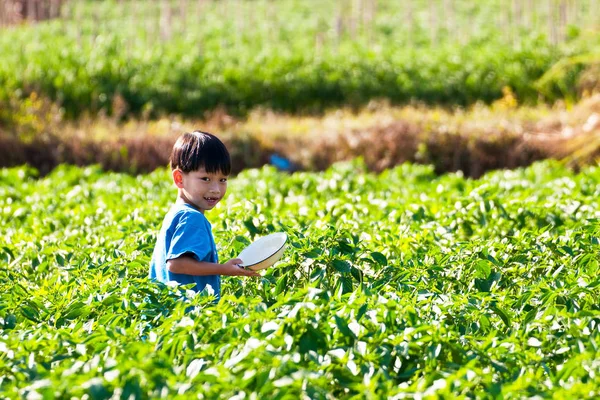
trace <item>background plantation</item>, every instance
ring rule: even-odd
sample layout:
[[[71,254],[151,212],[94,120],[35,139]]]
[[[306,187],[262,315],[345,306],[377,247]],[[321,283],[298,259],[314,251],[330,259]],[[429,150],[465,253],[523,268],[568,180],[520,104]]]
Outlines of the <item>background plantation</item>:
[[[253,237],[285,229],[292,240],[281,262],[257,280],[224,279],[222,302],[214,306],[206,298],[192,297],[196,310],[184,317],[184,292],[147,281],[147,266],[161,218],[174,197],[165,170],[137,177],[64,166],[42,179],[35,179],[35,171],[23,168],[2,170],[0,201],[3,244],[1,249],[0,348],[1,391],[8,397],[24,397],[36,392],[48,398],[88,395],[96,399],[117,395],[185,397],[197,393],[202,397],[246,395],[276,398],[297,397],[303,392],[314,398],[362,396],[385,397],[417,392],[486,397],[556,396],[597,397],[599,384],[598,337],[600,282],[598,272],[600,169],[591,166],[577,175],[549,161],[521,170],[490,173],[480,180],[469,180],[455,174],[434,177],[431,168],[406,165],[375,175],[366,173],[363,163],[337,164],[325,173],[280,174],[271,168],[244,171],[231,182],[230,194],[218,210],[209,214],[222,260],[234,257]]]
[[[338,1],[324,2],[291,0],[279,1],[148,1],[88,1],[66,2],[62,8],[63,18],[5,29],[0,37],[0,53],[3,59],[0,69],[0,101],[10,105],[35,93],[58,103],[69,117],[104,110],[122,117],[173,113],[200,117],[203,112],[220,107],[242,114],[258,106],[289,112],[319,112],[327,108],[346,105],[359,106],[381,97],[395,103],[418,101],[429,104],[468,105],[478,101],[489,102],[501,98],[503,88],[510,87],[521,103],[554,102],[565,97],[574,101],[587,87],[579,84],[581,74],[598,63],[597,8],[594,1],[513,3],[508,7],[504,1],[473,2],[461,1]],[[559,69],[550,71],[561,60]]]
[[[221,133],[236,155],[237,170],[265,165],[274,152],[293,161],[300,170],[322,170],[337,161],[363,157],[371,170],[378,171],[408,161],[434,165],[437,173],[460,170],[474,178],[491,169],[520,167],[541,159],[570,157],[583,166],[600,155],[600,96],[598,37],[599,11],[597,0],[502,1],[470,2],[459,0],[402,1],[378,0],[338,0],[325,2],[290,0],[225,0],[121,1],[1,0],[0,5],[0,55],[0,165],[7,167],[29,164],[45,174],[61,163],[80,165],[101,164],[105,169],[141,173],[163,165],[176,135],[200,127]],[[25,14],[22,21],[9,19],[8,4],[46,4],[45,16]],[[315,118],[319,121],[308,131],[301,118]],[[58,17],[35,22],[48,16]]]

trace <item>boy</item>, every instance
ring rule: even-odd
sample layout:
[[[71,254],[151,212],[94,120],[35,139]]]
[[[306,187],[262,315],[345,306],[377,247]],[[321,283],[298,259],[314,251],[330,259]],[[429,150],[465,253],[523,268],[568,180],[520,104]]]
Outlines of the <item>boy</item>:
[[[211,210],[224,197],[227,187],[227,180],[231,170],[230,157],[225,145],[214,135],[199,131],[183,134],[177,141],[172,150],[170,161],[173,182],[178,189],[177,200],[166,215],[159,233],[150,266],[149,277],[165,283],[172,281],[182,284],[197,283],[193,290],[199,292],[210,287],[218,299],[220,295],[220,275],[241,276],[260,276],[256,272],[244,269],[238,266],[243,260],[232,259],[223,264],[219,263],[215,244],[210,224],[204,215],[205,211]]]

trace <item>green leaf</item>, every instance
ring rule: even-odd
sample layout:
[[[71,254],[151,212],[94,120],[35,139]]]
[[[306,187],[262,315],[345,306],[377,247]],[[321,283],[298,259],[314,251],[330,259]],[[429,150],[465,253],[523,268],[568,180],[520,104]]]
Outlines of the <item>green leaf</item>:
[[[356,249],[350,245],[346,242],[342,240],[341,240],[337,242],[342,254],[351,255],[355,253]]]
[[[341,334],[343,335],[354,339],[356,337],[353,332],[349,329],[348,324],[345,320],[336,315],[334,316],[336,324]]]
[[[479,319],[479,324],[482,330],[485,332],[489,331],[491,325],[489,319],[486,315],[482,314]]]
[[[10,263],[10,261],[15,259],[14,253],[13,253],[11,249],[5,246],[4,246],[0,249],[2,249],[2,253],[4,261],[4,262],[9,263]]]
[[[368,304],[365,303],[360,307],[356,317],[356,320],[359,321],[365,314],[368,310]]]
[[[72,303],[65,311],[63,315],[64,320],[65,319],[74,319],[82,315],[86,310],[86,305],[79,301]]]
[[[319,249],[313,249],[309,251],[304,253],[303,252],[303,256],[307,258],[314,259],[318,258],[322,253],[323,252]]]
[[[26,305],[21,308],[21,313],[28,319],[34,322],[40,322],[39,317],[40,317],[38,312],[35,308],[28,305]]]
[[[535,308],[531,310],[525,315],[525,316],[523,320],[523,324],[526,325],[530,323],[535,320],[536,317],[539,309]]]
[[[300,352],[305,353],[311,351],[320,352],[328,347],[326,338],[324,334],[318,330],[309,325],[304,333],[300,337],[298,343]]]
[[[251,243],[252,242],[245,237],[240,235],[236,235],[234,239],[236,241],[245,245],[250,245]]]
[[[486,278],[490,275],[491,271],[491,268],[489,262],[485,260],[478,260],[475,265],[475,269],[477,272],[476,276],[482,278]]]
[[[15,328],[17,323],[17,319],[15,315],[13,314],[8,314],[4,319],[4,329],[13,329]]]
[[[357,268],[353,266],[352,266],[350,270],[350,272],[352,276],[357,282],[362,283],[363,281],[363,275],[362,271]]]
[[[492,305],[490,308],[493,310],[496,315],[498,315],[507,327],[510,328],[511,326],[510,318],[508,314],[505,310],[501,308],[496,305]]]
[[[378,252],[371,252],[371,256],[373,259],[379,266],[384,267],[388,265],[388,261],[387,259],[382,253]]]
[[[342,260],[334,260],[332,261],[332,265],[336,271],[343,273],[347,273],[350,272],[351,268],[350,264],[346,261]]]
[[[287,287],[288,283],[288,276],[289,275],[285,274],[284,275],[280,277],[277,281],[276,287],[275,290],[275,294],[276,296],[284,292]]]
[[[109,306],[116,303],[120,302],[121,299],[120,296],[116,295],[117,294],[113,294],[109,296],[108,296],[102,301],[102,305],[105,306]]]
[[[252,218],[248,218],[243,221],[244,224],[250,233],[252,237],[253,237],[260,232],[259,231],[257,227],[255,226]]]

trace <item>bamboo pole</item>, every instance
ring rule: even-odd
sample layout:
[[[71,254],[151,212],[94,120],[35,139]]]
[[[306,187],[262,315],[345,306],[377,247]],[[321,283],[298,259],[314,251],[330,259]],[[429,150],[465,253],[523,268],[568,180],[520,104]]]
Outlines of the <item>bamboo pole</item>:
[[[548,0],[548,25],[549,29],[550,41],[553,45],[558,43],[558,33],[557,26],[555,18],[555,14],[554,1],[552,0]]]
[[[50,18],[52,18],[53,19],[58,17],[59,16],[60,8],[60,0],[51,0],[50,3]]]
[[[503,36],[504,40],[512,42],[512,34],[510,24],[510,7],[502,7],[497,14],[497,26],[499,30]]]
[[[134,26],[135,22],[132,18],[131,4],[131,0],[125,1],[124,0],[120,3],[122,4],[121,12],[123,24],[124,25],[126,24],[130,26]],[[135,34],[134,37],[133,37],[128,40],[126,40],[128,52],[131,50],[131,44],[134,39],[135,41]]]
[[[26,15],[22,16],[25,18],[30,22],[34,22],[37,20],[36,9],[36,5],[35,0],[27,0],[27,4]]]
[[[600,25],[598,20],[599,18],[599,9],[600,5],[598,0],[591,0],[590,11],[590,24],[592,28],[598,28]]]
[[[536,24],[535,13],[535,4],[534,0],[528,0],[526,4],[526,24],[528,29],[531,30],[535,30],[537,26]]]
[[[364,35],[368,44],[371,44],[373,40],[373,34],[372,36],[373,27],[377,6],[376,0],[365,0],[363,10],[362,22]]]
[[[81,5],[82,4],[75,4],[73,10],[73,16],[76,22],[77,21],[81,21],[82,17],[82,13],[83,11]],[[82,46],[82,28],[80,24],[78,24],[76,29],[77,41],[78,46],[81,50]]]
[[[414,12],[413,1],[411,0],[406,0],[405,5],[406,3],[406,11],[407,29],[405,33],[407,39],[407,43],[412,44],[412,39],[415,28],[415,17]]]
[[[362,16],[364,13],[365,4],[364,6],[364,0],[355,0],[353,10],[354,8],[354,13],[353,20],[355,27],[358,32],[358,37],[363,37],[364,35],[364,27],[363,23]]]
[[[374,33],[376,29],[377,17],[377,13],[378,5],[377,0],[370,0],[370,17],[368,31],[369,40],[368,41],[369,43],[373,43],[375,41],[376,37]]]
[[[519,29],[522,27],[523,23],[523,19],[522,2],[518,0],[513,0],[512,4],[513,8],[514,21],[514,25]]]
[[[324,34],[322,31],[318,30],[315,35],[314,52],[315,59],[321,59],[322,53],[323,53],[324,41]]]
[[[196,14],[196,23],[201,23],[203,20],[203,16],[204,0],[197,0],[196,3],[195,16]]]
[[[445,17],[445,21],[444,25],[446,30],[450,35],[454,27],[454,13],[453,4],[452,0],[444,0],[443,6],[444,8]]]
[[[576,0],[569,0],[568,3],[568,9],[567,13],[568,19],[568,25],[574,24],[573,25],[579,26],[580,18],[579,8],[576,6],[578,5]]]
[[[178,33],[180,34],[184,34],[186,29],[188,12],[188,0],[179,0],[179,5],[178,16],[176,25],[178,28]]]
[[[435,0],[429,0],[429,13],[430,35],[430,39],[431,43],[435,43],[437,39],[437,24],[438,24],[436,11],[436,7]]]
[[[339,47],[341,41],[341,37],[343,33],[343,21],[342,12],[343,6],[341,0],[337,2],[337,5],[336,10],[334,14],[334,20],[335,34],[336,50],[340,48]]]
[[[362,28],[364,33],[366,32],[366,28],[368,16],[368,4],[369,0],[360,0],[359,3],[360,7],[359,12],[360,25]]]
[[[8,2],[3,0],[0,4],[0,27],[8,26],[9,22],[9,14],[7,9],[8,7]]]
[[[504,28],[503,30],[508,37],[508,40],[513,46],[516,41],[516,35],[514,30],[515,28],[513,18],[513,8],[510,6],[504,8],[505,10]]]
[[[139,29],[141,34],[135,34],[134,40],[137,42],[143,43],[147,41],[145,29],[140,29],[145,26],[143,24],[145,19],[143,13],[143,8],[141,8],[141,4],[139,0],[131,0],[131,21],[132,25],[136,27],[135,33]]]
[[[235,9],[235,30],[238,34],[234,35],[235,37],[235,47],[237,48],[242,47],[243,43],[242,39],[244,34],[244,20],[245,18],[243,5],[240,0],[231,0],[237,2],[234,7]]]
[[[220,11],[222,16],[222,20],[227,21],[229,13],[228,14],[229,8],[229,4],[228,0],[222,0],[219,2],[221,6]],[[221,43],[221,49],[225,49],[229,44],[226,40],[225,35],[224,35],[220,37]]]
[[[160,32],[161,40],[166,41],[171,39],[172,35],[171,27],[172,25],[172,10],[168,0],[161,0],[160,17]]]
[[[91,9],[91,13],[95,19],[95,21],[102,21],[101,24],[105,26],[105,25],[110,24],[111,21],[106,21],[101,14],[100,10],[97,8]],[[99,33],[102,29],[102,28],[99,23],[97,23],[92,25],[92,39],[94,42],[99,34]]]
[[[156,7],[156,5],[152,3],[152,7],[147,15],[143,3],[141,7],[142,12],[141,14],[143,17],[144,26],[146,43],[149,47],[157,41],[156,34],[160,29],[156,29],[157,25],[157,22],[160,18],[160,16],[156,17],[157,14],[152,8]]]
[[[354,5],[352,0],[342,0],[343,5],[342,6],[343,13],[343,17],[345,21],[345,25],[347,26],[347,31],[351,39],[354,40],[356,36],[356,26],[354,22]]]
[[[566,40],[568,16],[567,11],[567,1],[565,0],[560,0],[559,8],[558,13],[559,11],[559,38],[558,38],[560,42],[564,42]]]
[[[195,5],[195,23],[200,25],[203,24],[204,20],[203,10],[204,6],[204,0],[196,0]],[[199,54],[204,54],[204,48],[203,37],[199,31],[197,31],[196,42],[199,50]]]

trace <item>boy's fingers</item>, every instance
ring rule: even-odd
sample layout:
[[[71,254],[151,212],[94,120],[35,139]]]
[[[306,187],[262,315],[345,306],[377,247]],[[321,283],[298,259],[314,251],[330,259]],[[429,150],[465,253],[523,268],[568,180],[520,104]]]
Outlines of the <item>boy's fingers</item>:
[[[247,276],[259,276],[261,275],[257,272],[252,270],[246,270],[247,274]]]
[[[244,266],[240,265],[243,261],[240,259],[233,259],[229,261],[235,266],[239,268],[239,274],[235,274],[237,275],[244,276],[259,276],[261,275],[257,272],[250,269],[245,268]]]

